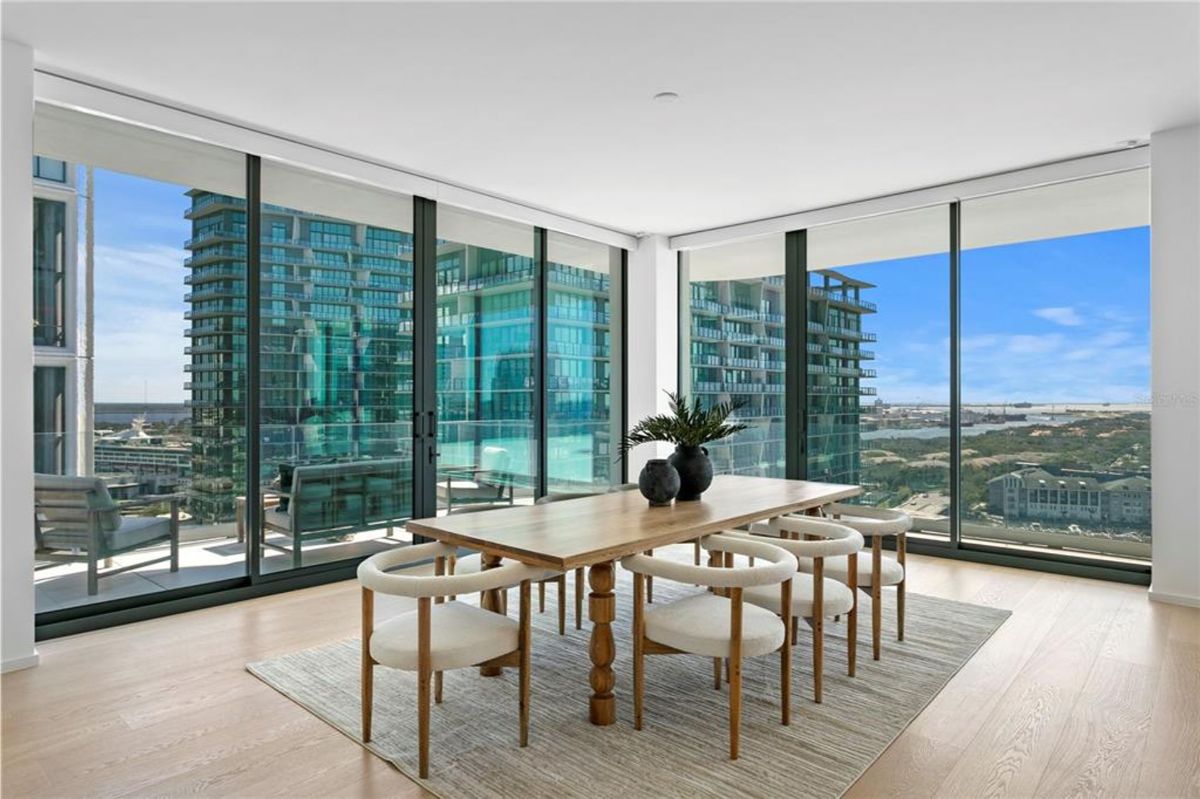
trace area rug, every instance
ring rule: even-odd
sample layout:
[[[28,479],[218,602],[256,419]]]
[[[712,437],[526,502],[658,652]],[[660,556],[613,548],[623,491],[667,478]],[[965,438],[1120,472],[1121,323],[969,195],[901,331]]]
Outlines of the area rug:
[[[431,775],[418,781],[415,674],[376,667],[372,751],[443,799],[558,797],[838,797],[857,779],[1011,614],[1007,611],[909,593],[905,642],[895,641],[895,596],[885,593],[883,660],[870,659],[870,598],[861,598],[857,677],[846,677],[846,623],[826,623],[824,703],[811,702],[811,636],[803,624],[794,660],[792,722],[787,728],[779,723],[778,656],[769,656],[745,661],[740,759],[728,761],[727,690],[713,690],[711,659],[687,656],[655,656],[647,659],[644,730],[632,728],[631,580],[618,568],[617,660],[617,724],[601,728],[588,724],[588,626],[557,635],[556,593],[548,591],[546,614],[535,614],[530,745],[519,749],[516,671],[508,668],[502,677],[482,678],[474,668],[445,673],[444,702],[431,711]],[[254,675],[356,741],[360,740],[359,641],[350,639],[248,665]],[[656,580],[655,603],[666,602],[700,589]]]

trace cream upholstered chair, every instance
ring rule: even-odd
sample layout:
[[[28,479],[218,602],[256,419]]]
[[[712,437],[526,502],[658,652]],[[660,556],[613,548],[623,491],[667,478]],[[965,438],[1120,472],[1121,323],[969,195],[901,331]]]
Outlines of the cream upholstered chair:
[[[558,588],[559,616],[559,635],[565,635],[566,573],[546,572],[551,575],[537,582],[539,597],[539,612],[545,612],[545,587],[547,582],[555,582]],[[482,556],[477,552],[458,558],[452,557],[447,560],[448,572],[455,575],[482,571]],[[465,505],[448,512],[457,515],[494,510],[494,505]],[[579,617],[581,602],[579,588],[577,584],[577,600],[576,607],[577,613],[576,628],[580,627]],[[507,590],[502,595],[502,610],[507,613]],[[543,500],[537,500],[537,504],[541,504]]]
[[[730,759],[738,758],[741,702],[741,660],[781,652],[782,724],[790,723],[790,684],[791,656],[789,619],[791,580],[796,571],[796,558],[785,550],[762,541],[727,535],[712,535],[701,540],[704,547],[730,564],[735,554],[758,558],[756,565],[735,567],[699,566],[638,554],[621,559],[622,566],[634,574],[634,727],[642,728],[644,696],[644,656],[662,654],[695,654],[714,658],[714,688],[721,689],[721,660],[727,660],[730,688],[729,701]],[[649,575],[686,584],[712,587],[713,593],[700,593],[645,609],[645,583]],[[744,602],[744,590],[767,586],[780,593],[780,602],[785,614],[782,620],[773,612]]]
[[[871,539],[871,557],[868,563],[865,558],[858,560],[856,581],[857,588],[869,592],[872,598],[872,639],[873,659],[877,660],[881,657],[882,587],[896,586],[897,614],[897,641],[904,641],[905,588],[906,580],[906,534],[912,525],[911,517],[899,510],[835,503],[822,508],[824,514],[839,523],[855,529],[866,538]],[[829,576],[849,585],[849,575],[843,563],[830,563],[827,572]],[[896,536],[896,557],[883,556],[882,539],[886,536]]]
[[[523,748],[528,742],[530,643],[530,582],[544,577],[545,571],[514,562],[474,574],[444,575],[445,560],[456,552],[455,547],[435,542],[394,549],[373,556],[360,563],[357,574],[362,590],[362,742],[371,740],[374,665],[418,672],[419,776],[428,778],[429,703],[431,678],[436,679],[434,701],[441,703],[441,671],[478,665],[519,667],[519,743]],[[510,587],[520,584],[520,621],[453,600],[444,603],[445,597]],[[374,625],[374,592],[417,599],[417,608]],[[435,575],[392,574],[388,570],[434,557]]]
[[[807,567],[793,578],[791,597],[792,641],[796,642],[797,624],[800,619],[807,620],[812,630],[813,684],[814,702],[822,702],[824,637],[824,618],[846,614],[848,618],[847,643],[848,676],[855,676],[857,627],[857,599],[855,585],[858,552],[863,548],[863,537],[855,530],[844,525],[805,516],[785,516],[751,526],[751,536],[770,536],[772,543],[790,552]],[[744,590],[745,601],[782,615],[779,592],[769,588],[755,587]],[[826,558],[843,558],[848,584],[824,576]]]

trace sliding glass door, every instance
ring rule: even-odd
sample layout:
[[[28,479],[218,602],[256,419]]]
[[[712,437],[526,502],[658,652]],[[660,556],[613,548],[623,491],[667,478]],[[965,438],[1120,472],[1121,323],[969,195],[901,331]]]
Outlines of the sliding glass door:
[[[412,199],[266,161],[262,166],[258,350],[259,394],[259,465],[261,537],[260,570],[270,572],[363,557],[398,542],[412,510],[413,310]]]
[[[545,345],[546,493],[600,493],[621,482],[615,444],[622,433],[620,399],[623,395],[621,338],[622,254],[618,248],[552,231],[547,233],[545,273],[546,321]]]
[[[153,601],[159,596],[242,579],[246,574],[245,530],[235,509],[245,478],[246,293],[245,160],[241,154],[55,107],[39,106],[35,119],[34,356],[35,520],[35,610],[46,617],[67,615],[107,603]],[[72,503],[93,509],[82,518],[69,511]]]
[[[785,270],[784,237],[778,235],[688,252],[681,262],[680,351],[683,392],[706,408],[724,402],[737,404],[736,418],[750,427],[708,447],[715,473],[775,477],[786,477],[784,388],[785,384]]]
[[[962,411],[962,540],[1003,547],[1009,551],[1075,553],[1109,561],[1147,561],[1151,543],[1149,276],[1150,237],[1147,171],[1140,170],[966,201],[962,205]]]
[[[914,530],[948,537],[952,492],[950,476],[950,304],[949,211],[945,205],[808,229],[807,236],[807,473],[809,479],[862,485],[865,493],[857,501],[875,506],[902,509],[914,519]]]
[[[539,436],[535,413],[538,386],[537,283],[534,228],[457,209],[439,208],[437,218],[437,455],[436,494],[439,514],[532,502],[537,489]]]

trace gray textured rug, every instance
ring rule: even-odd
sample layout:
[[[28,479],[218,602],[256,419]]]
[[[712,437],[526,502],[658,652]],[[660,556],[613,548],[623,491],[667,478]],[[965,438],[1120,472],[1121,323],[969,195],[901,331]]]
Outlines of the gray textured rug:
[[[779,725],[778,656],[758,658],[745,662],[741,754],[737,762],[727,760],[727,691],[713,691],[711,659],[663,655],[647,659],[645,729],[632,729],[629,575],[618,569],[617,672],[618,723],[602,729],[587,723],[588,626],[557,636],[554,590],[548,592],[546,614],[535,614],[530,746],[518,749],[516,672],[509,668],[501,678],[481,678],[473,668],[445,673],[444,703],[431,712],[431,778],[419,783],[444,799],[555,797],[836,797],[843,793],[944,686],[1010,614],[1005,611],[909,593],[905,642],[894,641],[894,595],[884,593],[884,659],[870,659],[870,600],[860,599],[858,676],[845,676],[845,624],[827,623],[824,703],[811,702],[811,638],[805,625],[795,651],[792,726]],[[247,670],[353,739],[359,740],[359,640],[350,639],[248,665]],[[415,675],[376,667],[374,740],[367,748],[415,779],[417,734]],[[699,590],[691,587],[655,581],[656,604]]]

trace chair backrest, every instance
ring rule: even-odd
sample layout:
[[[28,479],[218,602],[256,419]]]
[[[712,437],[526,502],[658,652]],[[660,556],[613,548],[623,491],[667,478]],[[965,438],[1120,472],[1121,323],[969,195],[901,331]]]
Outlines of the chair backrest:
[[[822,508],[825,515],[832,517],[837,522],[856,529],[865,536],[883,536],[894,535],[908,531],[912,525],[911,517],[902,511],[863,505],[856,505],[841,503],[833,503]]]
[[[35,474],[35,529],[39,547],[52,549],[85,548],[90,544],[93,520],[99,524],[99,532],[112,532],[119,528],[121,521],[119,510],[101,479],[96,477]]]
[[[785,549],[802,558],[822,558],[854,554],[861,550],[864,544],[862,535],[856,530],[846,525],[827,520],[805,516],[783,516],[773,518],[767,522],[751,524],[749,533],[731,533],[732,535],[767,538],[773,544]],[[807,537],[812,537],[817,540],[792,540],[792,534]]]
[[[634,555],[623,558],[620,564],[629,571],[679,582],[718,588],[735,588],[779,584],[796,573],[798,566],[795,556],[763,539],[755,540],[751,537],[717,534],[700,539],[705,549],[755,557],[755,565],[726,568],[695,565],[642,555]]]
[[[455,547],[439,542],[392,548],[367,558],[357,568],[357,578],[362,586],[376,592],[413,598],[440,597],[472,594],[476,592],[508,587],[527,580],[536,581],[552,576],[552,572],[512,561],[496,568],[459,575],[439,575],[392,573],[392,570],[436,557],[448,557],[458,553]]]
[[[406,477],[407,462],[399,459],[381,459],[297,466],[293,472],[289,510],[294,531],[301,533],[322,532],[341,529],[353,530],[402,518],[407,510],[406,491],[410,482]]]

